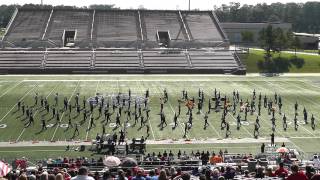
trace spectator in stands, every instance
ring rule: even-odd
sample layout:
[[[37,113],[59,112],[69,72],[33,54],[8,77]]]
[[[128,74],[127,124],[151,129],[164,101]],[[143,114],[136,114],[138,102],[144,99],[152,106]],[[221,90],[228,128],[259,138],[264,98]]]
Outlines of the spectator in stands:
[[[132,171],[129,169],[127,169],[126,172],[126,176],[128,180],[132,180],[133,176],[132,178]]]
[[[158,180],[158,176],[155,174],[155,170],[150,170],[149,172],[149,176],[146,177],[146,180]]]
[[[111,174],[110,171],[105,171],[103,174],[102,180],[103,179],[104,180],[108,180],[113,179]]]
[[[95,179],[89,176],[88,175],[88,169],[85,167],[83,166],[79,168],[78,175],[75,177],[71,178],[71,180],[93,180]]]
[[[271,167],[268,167],[266,170],[265,175],[268,177],[276,177],[275,173],[273,172]]]
[[[191,178],[190,174],[188,173],[185,173],[181,174],[181,175],[174,178],[173,180],[182,180],[180,179],[185,180],[190,180]]]
[[[226,168],[226,172],[222,175],[226,178],[224,179],[233,179],[235,175],[235,171],[232,167],[228,166]]]
[[[245,170],[244,173],[244,178],[251,178],[251,176],[248,170]]]
[[[40,180],[48,180],[48,173],[47,172],[43,172],[40,177]]]
[[[161,170],[158,178],[160,180],[167,180],[170,178],[168,178],[166,173],[165,170]]]
[[[280,163],[279,164],[279,168],[275,171],[275,175],[279,177],[282,177],[284,174],[285,177],[288,176],[288,171],[284,168],[284,164],[282,162]]]
[[[313,165],[316,170],[319,170],[320,168],[320,160],[318,156],[316,154],[313,159]]]
[[[292,165],[291,168],[292,174],[288,176],[287,180],[308,180],[308,177],[301,171],[299,171],[299,167],[296,165]]]
[[[55,180],[64,180],[64,176],[60,173],[58,173],[55,178]]]
[[[306,166],[306,170],[305,175],[309,178],[307,179],[311,179],[315,173],[314,174],[314,170],[312,166],[308,165]]]
[[[123,170],[119,170],[118,172],[118,176],[117,176],[116,180],[128,180],[128,179],[125,175],[125,174]]]
[[[140,168],[137,172],[136,176],[131,179],[136,180],[145,180],[144,175],[143,177],[143,172]]]
[[[25,173],[23,173],[19,176],[18,180],[28,180],[28,179]]]
[[[264,171],[264,167],[261,167],[261,166],[257,168],[255,178],[264,178],[265,176]]]
[[[318,173],[314,175],[311,179],[312,180],[320,180],[320,174]]]
[[[205,172],[205,180],[211,180],[212,179],[211,176],[211,172],[208,168]]]
[[[170,170],[170,179],[172,179],[177,176],[177,172],[175,168],[176,167],[171,167]]]
[[[212,173],[212,180],[218,180],[220,176],[219,171],[218,169],[214,169]]]
[[[48,180],[55,180],[56,178],[54,174],[49,174],[48,176]]]

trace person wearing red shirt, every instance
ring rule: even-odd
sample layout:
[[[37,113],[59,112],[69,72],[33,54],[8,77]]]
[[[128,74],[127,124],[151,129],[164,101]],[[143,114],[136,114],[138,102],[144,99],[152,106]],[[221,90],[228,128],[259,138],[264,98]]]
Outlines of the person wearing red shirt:
[[[291,168],[292,174],[288,176],[287,180],[308,180],[308,177],[301,171],[299,171],[299,167],[296,165],[292,165]]]
[[[279,164],[279,168],[275,171],[275,175],[279,177],[281,177],[285,175],[285,178],[288,174],[288,171],[284,168],[284,164],[282,162],[280,163]]]

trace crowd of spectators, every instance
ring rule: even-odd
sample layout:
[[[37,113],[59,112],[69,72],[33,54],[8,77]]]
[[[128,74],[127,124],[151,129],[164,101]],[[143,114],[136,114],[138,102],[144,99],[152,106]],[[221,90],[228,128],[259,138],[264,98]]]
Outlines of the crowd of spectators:
[[[236,167],[228,166],[223,166],[211,168],[212,167],[205,167],[186,172],[181,170],[179,167],[162,167],[146,170],[138,167],[122,169],[120,168],[115,171],[107,170],[100,172],[90,172],[87,167],[82,166],[77,169],[68,169],[64,168],[60,169],[56,168],[51,170],[45,170],[41,167],[36,170],[27,171],[25,170],[15,170],[2,179],[17,180],[190,180],[190,179],[207,180],[242,179],[250,179],[273,178],[292,180],[320,180],[320,174],[315,171],[312,166],[307,166],[305,170],[301,170],[298,165],[293,165],[289,168],[284,167],[281,162],[275,171],[271,168],[257,167],[256,172],[250,172],[241,168],[241,166]]]
[[[319,168],[320,162],[318,156],[314,156],[310,164],[303,167],[299,166],[296,164],[289,165],[282,162],[275,166],[265,166],[257,165],[256,169],[250,172],[247,166],[238,165],[232,165],[228,163],[222,163],[227,161],[224,155],[227,151],[223,152],[221,151],[216,154],[213,152],[201,152],[197,151],[189,154],[180,151],[175,155],[170,151],[165,151],[162,153],[153,153],[147,154],[142,161],[170,161],[175,159],[184,160],[198,159],[200,163],[206,161],[207,162],[199,166],[191,169],[187,171],[182,169],[181,167],[170,164],[161,165],[150,168],[143,169],[142,166],[136,166],[131,168],[127,167],[116,167],[99,170],[90,169],[90,171],[86,168],[94,164],[103,166],[103,158],[97,159],[92,158],[90,159],[84,157],[72,159],[73,158],[58,158],[54,160],[50,159],[44,164],[39,165],[39,167],[31,170],[26,168],[17,168],[10,172],[7,176],[1,179],[16,180],[159,180],[186,180],[190,179],[205,180],[241,179],[255,179],[266,178],[296,180],[320,180]],[[51,169],[46,167],[51,164],[64,164],[64,166],[55,167]],[[252,155],[245,155],[240,158],[248,158]],[[213,159],[217,157],[222,158],[218,161]]]

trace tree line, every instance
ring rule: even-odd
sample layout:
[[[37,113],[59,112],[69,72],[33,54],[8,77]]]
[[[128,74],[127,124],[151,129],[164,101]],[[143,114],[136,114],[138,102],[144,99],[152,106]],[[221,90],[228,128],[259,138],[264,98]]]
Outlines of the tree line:
[[[269,5],[265,3],[255,5],[251,5],[236,3],[233,2],[228,5],[224,4],[220,7],[214,7],[215,11],[221,22],[273,22],[288,23],[292,23],[293,28],[292,30],[296,32],[320,33],[320,2],[312,1],[304,3],[285,3],[287,4],[279,3],[273,3]]]

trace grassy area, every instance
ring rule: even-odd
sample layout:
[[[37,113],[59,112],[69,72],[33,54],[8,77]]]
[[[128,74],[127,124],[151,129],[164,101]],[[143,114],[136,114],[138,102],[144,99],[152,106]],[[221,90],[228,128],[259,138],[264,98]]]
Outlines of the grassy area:
[[[133,97],[144,97],[145,89],[150,89],[150,118],[146,123],[152,128],[148,140],[177,139],[183,138],[184,130],[184,123],[188,121],[187,109],[182,103],[181,114],[178,119],[178,124],[177,128],[172,128],[174,112],[177,112],[178,102],[182,90],[188,90],[189,97],[193,97],[197,100],[199,87],[204,92],[205,100],[202,113],[197,114],[197,108],[195,108],[193,118],[193,126],[187,134],[189,139],[198,140],[205,140],[209,138],[224,139],[226,131],[220,128],[221,120],[221,112],[212,111],[209,115],[209,125],[204,129],[204,113],[208,108],[208,99],[212,98],[214,89],[221,92],[221,96],[227,96],[232,101],[232,94],[233,90],[239,91],[241,99],[251,101],[253,89],[258,94],[266,95],[269,99],[274,99],[275,92],[281,95],[283,103],[282,112],[287,115],[289,126],[286,132],[282,128],[282,115],[276,113],[276,137],[292,137],[292,147],[298,147],[307,152],[312,152],[314,145],[319,140],[314,137],[320,137],[320,116],[319,111],[320,91],[320,77],[276,77],[272,78],[235,76],[161,76],[149,75],[119,76],[102,76],[0,76],[0,128],[0,141],[4,141],[61,140],[70,140],[74,132],[74,128],[67,129],[60,126],[49,127],[46,131],[41,131],[41,115],[45,118],[47,125],[56,123],[56,119],[51,117],[51,111],[48,115],[40,106],[40,102],[34,107],[34,97],[36,93],[48,99],[49,104],[53,107],[55,93],[59,93],[59,103],[56,109],[63,109],[63,97],[69,98],[73,107],[75,103],[75,95],[79,92],[81,107],[83,99],[87,100],[90,97],[94,97],[96,93],[104,94],[106,102],[120,92],[127,93],[130,87]],[[25,156],[34,159],[45,157],[70,156],[91,156],[91,152],[72,152],[64,152],[64,147],[50,147],[50,151],[47,151],[48,147],[24,147],[11,149],[0,148],[0,157],[18,157]],[[259,150],[260,144],[253,144],[249,142],[236,144],[205,144],[193,145],[189,144],[179,145],[148,145],[148,151],[171,150],[183,149],[187,151],[193,150],[217,150],[228,148],[229,152],[255,152]],[[93,140],[97,134],[102,132],[102,124],[103,116],[99,117],[98,108],[94,109],[93,115],[96,127],[89,129],[89,118],[84,124],[80,123],[83,117],[82,112],[78,117],[74,107],[71,112],[72,122],[81,124],[80,129],[80,134],[73,139],[78,140]],[[231,113],[226,116],[226,121],[230,123],[231,138],[253,138],[254,125],[257,114],[248,115],[247,123],[238,130],[236,128],[236,117],[239,113],[244,120],[244,113],[239,111],[239,105],[235,116]],[[271,128],[271,117],[263,107],[260,119],[260,137],[270,138]],[[27,119],[17,108],[16,104],[19,100],[23,101],[28,106],[33,106],[35,124],[25,128]],[[127,129],[128,139],[146,136],[146,126],[140,127],[140,123],[134,125],[133,119],[129,121],[130,125]],[[163,129],[159,127],[160,120],[159,115],[160,108],[159,104],[165,88],[169,95],[169,100],[164,106],[164,111],[168,125]],[[314,114],[317,128],[313,130],[309,124],[302,124],[303,118],[302,110],[304,106],[310,115]],[[114,128],[116,113],[111,116],[111,122],[106,125],[107,134],[113,134],[123,128],[126,117],[121,117],[121,127]],[[296,100],[299,104],[298,120],[300,124],[298,131],[294,130],[293,120],[294,116],[293,107]],[[61,124],[68,124],[69,113],[60,110]],[[306,138],[306,140],[298,139],[293,137]]]
[[[302,68],[298,68],[293,65],[292,64],[290,68],[289,66],[289,72],[294,73],[320,73],[320,55],[318,56],[311,55],[297,54],[298,59],[299,58],[303,58],[305,62],[305,63]],[[258,66],[257,65],[258,61],[263,61],[264,59],[264,51],[250,49],[250,53],[247,55],[241,55],[241,57],[244,61],[246,64],[248,73],[255,73],[259,72]],[[284,53],[282,52],[281,54],[277,53],[273,53],[273,57],[278,57],[280,54],[282,58],[290,59],[293,55],[294,54]]]

